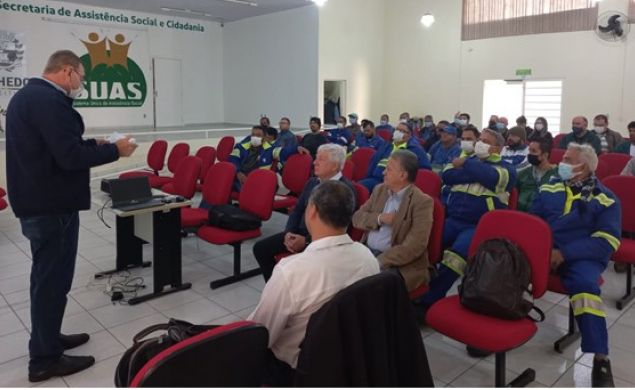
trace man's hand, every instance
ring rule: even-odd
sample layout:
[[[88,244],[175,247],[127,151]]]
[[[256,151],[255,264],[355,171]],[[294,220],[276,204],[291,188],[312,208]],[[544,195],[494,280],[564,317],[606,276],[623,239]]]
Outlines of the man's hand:
[[[128,157],[133,154],[134,151],[137,147],[136,143],[131,143],[130,141],[131,137],[130,136],[126,136],[125,138],[118,141],[114,144],[117,146],[118,152],[120,157]]]
[[[248,176],[241,172],[240,172],[238,173],[237,174],[237,178],[242,187],[243,183],[244,184]]]
[[[456,168],[462,168],[465,162],[465,158],[455,158],[452,162],[453,167]]]
[[[564,263],[564,259],[560,250],[554,249],[553,248],[551,255],[551,269],[555,271],[559,268],[562,263]]]
[[[297,148],[299,154],[303,154],[310,155],[310,152],[305,148],[301,146],[299,146],[298,149]]]
[[[101,146],[109,143],[109,141],[105,139],[97,139],[95,140],[98,146]]]
[[[284,242],[285,246],[289,252],[293,253],[297,253],[301,252],[305,249],[306,245],[306,239],[304,236],[291,233],[287,233],[285,236],[285,240]]]
[[[384,225],[392,226],[394,222],[395,214],[396,213],[381,213],[379,216],[379,221]]]

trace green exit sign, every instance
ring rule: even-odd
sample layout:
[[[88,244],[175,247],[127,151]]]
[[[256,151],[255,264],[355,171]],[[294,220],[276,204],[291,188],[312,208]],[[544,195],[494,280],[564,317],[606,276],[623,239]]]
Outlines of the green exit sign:
[[[532,74],[532,69],[517,69],[516,72],[516,76],[531,76]]]

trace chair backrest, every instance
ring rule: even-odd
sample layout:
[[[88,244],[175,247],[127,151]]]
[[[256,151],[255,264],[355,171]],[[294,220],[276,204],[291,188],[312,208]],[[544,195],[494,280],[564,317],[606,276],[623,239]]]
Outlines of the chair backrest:
[[[187,156],[181,160],[174,175],[173,183],[175,195],[179,195],[184,197],[187,199],[191,199],[194,195],[196,191],[196,184],[199,178],[201,167],[201,159],[194,156]]]
[[[234,147],[235,141],[234,137],[228,136],[224,136],[219,142],[216,149],[217,152],[216,155],[217,160],[221,162],[227,161]]]
[[[147,159],[147,164],[157,175],[164,167],[168,144],[166,140],[155,140],[150,147],[148,152]]]
[[[356,182],[352,182],[355,188],[356,193],[356,197],[355,212],[365,203],[369,200],[370,196],[368,189],[364,186]],[[361,241],[365,232],[364,230],[358,229],[351,224],[349,228],[349,235],[353,241],[357,242]]]
[[[304,187],[311,175],[311,170],[313,161],[310,155],[306,154],[295,154],[288,158],[282,172],[282,181],[285,187],[291,191],[291,193],[298,195],[302,192]]]
[[[156,355],[142,367],[132,380],[129,387],[261,387],[267,356],[268,332],[264,326],[246,321],[242,321],[223,326],[207,331],[178,343]]]
[[[6,196],[6,190],[4,188],[0,187],[0,198],[4,198],[2,197]]]
[[[358,181],[366,178],[367,173],[370,162],[375,152],[375,150],[371,148],[363,147],[359,148],[352,153],[351,160],[354,164],[353,180]]]
[[[419,169],[414,184],[424,193],[436,199],[440,197],[441,191],[442,182],[440,176],[434,172],[430,170],[424,169]]]
[[[234,165],[228,162],[218,162],[210,167],[206,175],[202,192],[203,198],[208,205],[223,205],[229,203],[236,173],[236,169]]]
[[[635,201],[633,201],[633,194],[635,194],[635,176],[609,176],[602,182],[606,187],[614,193],[616,197],[620,200],[622,216],[622,230],[631,233],[635,233]]]
[[[239,197],[239,204],[241,209],[257,216],[264,221],[270,218],[273,211],[273,205],[277,182],[277,175],[270,170],[259,169],[251,172],[248,176],[241,190]]]
[[[505,210],[495,210],[487,213],[480,219],[473,236],[469,250],[469,257],[473,256],[481,243],[489,239],[502,238],[507,239],[516,244],[524,253],[531,267],[532,273],[532,291],[534,298],[540,298],[546,290],[547,286],[552,246],[552,236],[550,228],[546,222],[535,216],[517,211]]]
[[[441,260],[443,249],[443,236],[445,217],[445,209],[442,203],[438,198],[432,197],[434,202],[433,217],[433,222],[427,246],[429,263],[432,265]]]
[[[611,175],[610,173],[610,169],[608,165],[605,161],[599,159],[595,174],[598,179],[602,181],[607,177]]]
[[[201,159],[201,168],[199,178],[200,182],[203,183],[208,170],[214,164],[216,157],[216,148],[209,146],[204,146],[199,148],[195,156]]]
[[[168,158],[167,167],[168,165],[168,170],[174,174],[176,171],[181,160],[189,155],[190,149],[189,144],[185,143],[176,143],[172,149]]]
[[[553,138],[553,147],[559,149],[560,147],[560,143],[563,138],[568,134],[560,133]]]
[[[392,135],[390,131],[386,130],[381,130],[377,131],[377,133],[378,137],[379,136],[387,142],[391,142],[392,140]]]
[[[620,175],[621,173],[632,157],[630,155],[618,153],[605,153],[600,155],[599,156],[599,160],[604,162],[606,164],[608,171],[608,176],[616,175]]]
[[[518,202],[519,194],[518,190],[514,187],[511,192],[510,195],[508,205],[508,209],[513,210],[517,210],[518,206]]]
[[[550,154],[549,161],[552,164],[559,164],[563,159],[566,150],[563,149],[553,148]],[[554,145],[558,145],[555,142],[554,143]]]
[[[344,167],[342,171],[342,175],[346,178],[352,181],[353,179],[355,168],[355,164],[349,159],[347,159],[345,163]]]

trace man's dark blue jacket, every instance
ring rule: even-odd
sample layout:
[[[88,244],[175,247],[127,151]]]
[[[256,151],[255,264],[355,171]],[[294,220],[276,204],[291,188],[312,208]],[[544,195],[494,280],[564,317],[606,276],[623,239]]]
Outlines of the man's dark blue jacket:
[[[90,208],[90,168],[118,160],[119,155],[116,145],[110,144],[98,146],[95,140],[83,140],[84,124],[81,116],[72,106],[73,100],[45,80],[35,78],[13,96],[8,107],[6,122],[6,158],[8,193],[13,211],[17,217],[26,217],[61,214]]]

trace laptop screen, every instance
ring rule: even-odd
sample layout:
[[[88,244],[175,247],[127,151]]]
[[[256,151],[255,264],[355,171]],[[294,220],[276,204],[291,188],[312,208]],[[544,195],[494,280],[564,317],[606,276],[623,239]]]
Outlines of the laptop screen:
[[[116,179],[110,181],[111,198],[112,198],[113,207],[137,202],[146,201],[152,197],[151,187],[150,186],[148,177],[136,177],[138,178]]]

